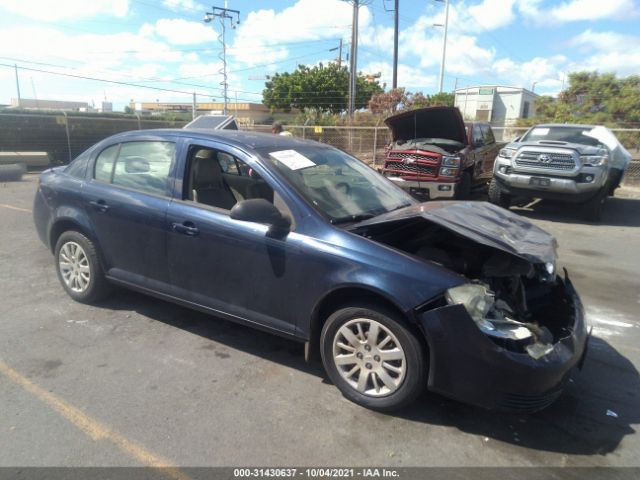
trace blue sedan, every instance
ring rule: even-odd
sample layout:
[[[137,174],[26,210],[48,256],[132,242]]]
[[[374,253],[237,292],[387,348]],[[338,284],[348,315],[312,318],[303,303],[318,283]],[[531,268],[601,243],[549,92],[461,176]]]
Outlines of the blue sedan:
[[[308,359],[321,358],[328,376],[349,400],[379,411],[395,410],[414,400],[424,388],[483,407],[534,412],[556,399],[586,352],[587,335],[581,303],[568,278],[557,274],[555,239],[519,216],[484,202],[418,202],[360,161],[333,147],[294,138],[238,131],[154,130],[117,134],[93,146],[68,165],[43,172],[35,199],[34,217],[38,235],[53,253],[61,286],[75,301],[91,303],[109,294],[115,284],[303,342]]]

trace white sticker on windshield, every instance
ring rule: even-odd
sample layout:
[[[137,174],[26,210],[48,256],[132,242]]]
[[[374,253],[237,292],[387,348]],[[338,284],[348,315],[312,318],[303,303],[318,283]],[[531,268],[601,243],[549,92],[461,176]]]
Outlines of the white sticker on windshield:
[[[292,170],[297,170],[309,167],[315,166],[316,164],[308,158],[294,150],[286,150],[282,151],[270,152],[269,155],[273,157],[279,161]]]
[[[550,129],[548,128],[534,128],[531,133],[532,136],[545,136],[549,134]]]

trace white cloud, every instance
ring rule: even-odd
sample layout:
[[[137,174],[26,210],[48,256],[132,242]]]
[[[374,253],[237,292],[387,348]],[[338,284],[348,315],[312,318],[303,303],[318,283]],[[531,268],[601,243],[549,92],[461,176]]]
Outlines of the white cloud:
[[[129,8],[129,4],[128,0],[66,0],[57,2],[54,4],[48,0],[0,0],[0,8],[7,11],[36,20],[52,22],[61,20],[76,19],[92,17],[99,15],[107,15],[119,17],[124,17],[128,12]]]
[[[548,58],[540,57],[536,57],[530,60],[523,62],[517,62],[507,58],[497,60],[492,65],[491,69],[500,77],[510,79],[510,85],[519,86],[526,88],[531,89],[535,82],[536,90],[547,89],[557,89],[561,86],[563,73],[562,66],[566,64],[567,58],[561,55],[557,55]]]
[[[516,0],[484,0],[479,4],[471,6],[466,10],[475,21],[480,24],[481,28],[488,30],[492,30],[506,26],[513,22],[516,17],[513,10]]]
[[[350,31],[352,8],[348,3],[338,0],[298,0],[295,4],[279,12],[270,9],[252,10],[238,28],[230,51],[237,61],[247,64],[276,62],[287,58],[291,53],[292,48],[286,44],[293,42],[314,41],[333,38],[337,39],[346,37]],[[368,7],[361,7],[359,16],[360,28],[364,29],[368,27],[371,17]],[[304,52],[314,52],[320,50],[309,44],[304,47]]]
[[[178,11],[196,12],[200,11],[204,14],[206,7],[198,3],[193,0],[163,0],[162,5],[172,10]]]
[[[153,28],[153,32],[167,40],[170,43],[176,45],[190,45],[217,41],[218,35],[212,26],[193,21],[189,21],[182,19],[161,19],[156,22]],[[143,26],[146,34],[151,31],[147,25]]]
[[[437,80],[436,75],[426,73],[421,69],[400,63],[398,66],[398,85],[413,91],[435,87]],[[388,62],[370,62],[359,70],[366,73],[381,73],[381,77],[379,81],[381,85],[386,83],[386,87],[390,89],[392,82],[392,64]]]
[[[585,56],[583,61],[573,61],[570,65],[570,71],[585,70],[597,70],[601,72],[614,72],[621,75],[637,74],[640,63],[640,37],[632,35],[626,35],[615,32],[595,32],[589,29],[572,39],[570,45],[576,47]]]
[[[569,0],[550,10],[550,15],[556,22],[562,22],[596,20],[607,18],[624,18],[635,12],[636,8],[634,0]]]

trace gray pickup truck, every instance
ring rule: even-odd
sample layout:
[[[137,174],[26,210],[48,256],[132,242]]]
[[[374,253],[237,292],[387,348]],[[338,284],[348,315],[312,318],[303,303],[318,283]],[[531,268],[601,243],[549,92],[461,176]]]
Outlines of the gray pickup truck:
[[[514,198],[538,198],[565,201],[581,204],[584,217],[595,222],[600,219],[606,198],[613,195],[620,183],[631,159],[629,152],[624,148],[610,130],[602,126],[555,124],[533,126],[520,138],[501,149],[494,165],[493,176],[489,188],[489,202],[508,208]]]

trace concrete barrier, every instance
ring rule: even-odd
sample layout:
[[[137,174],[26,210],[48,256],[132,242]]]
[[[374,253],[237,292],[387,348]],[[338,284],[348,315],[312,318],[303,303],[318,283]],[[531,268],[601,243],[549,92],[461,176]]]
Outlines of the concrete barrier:
[[[34,169],[41,168],[48,168],[50,164],[49,156],[47,152],[37,152],[23,151],[19,152],[13,151],[7,151],[5,152],[0,152],[0,165],[23,164],[28,168]]]

